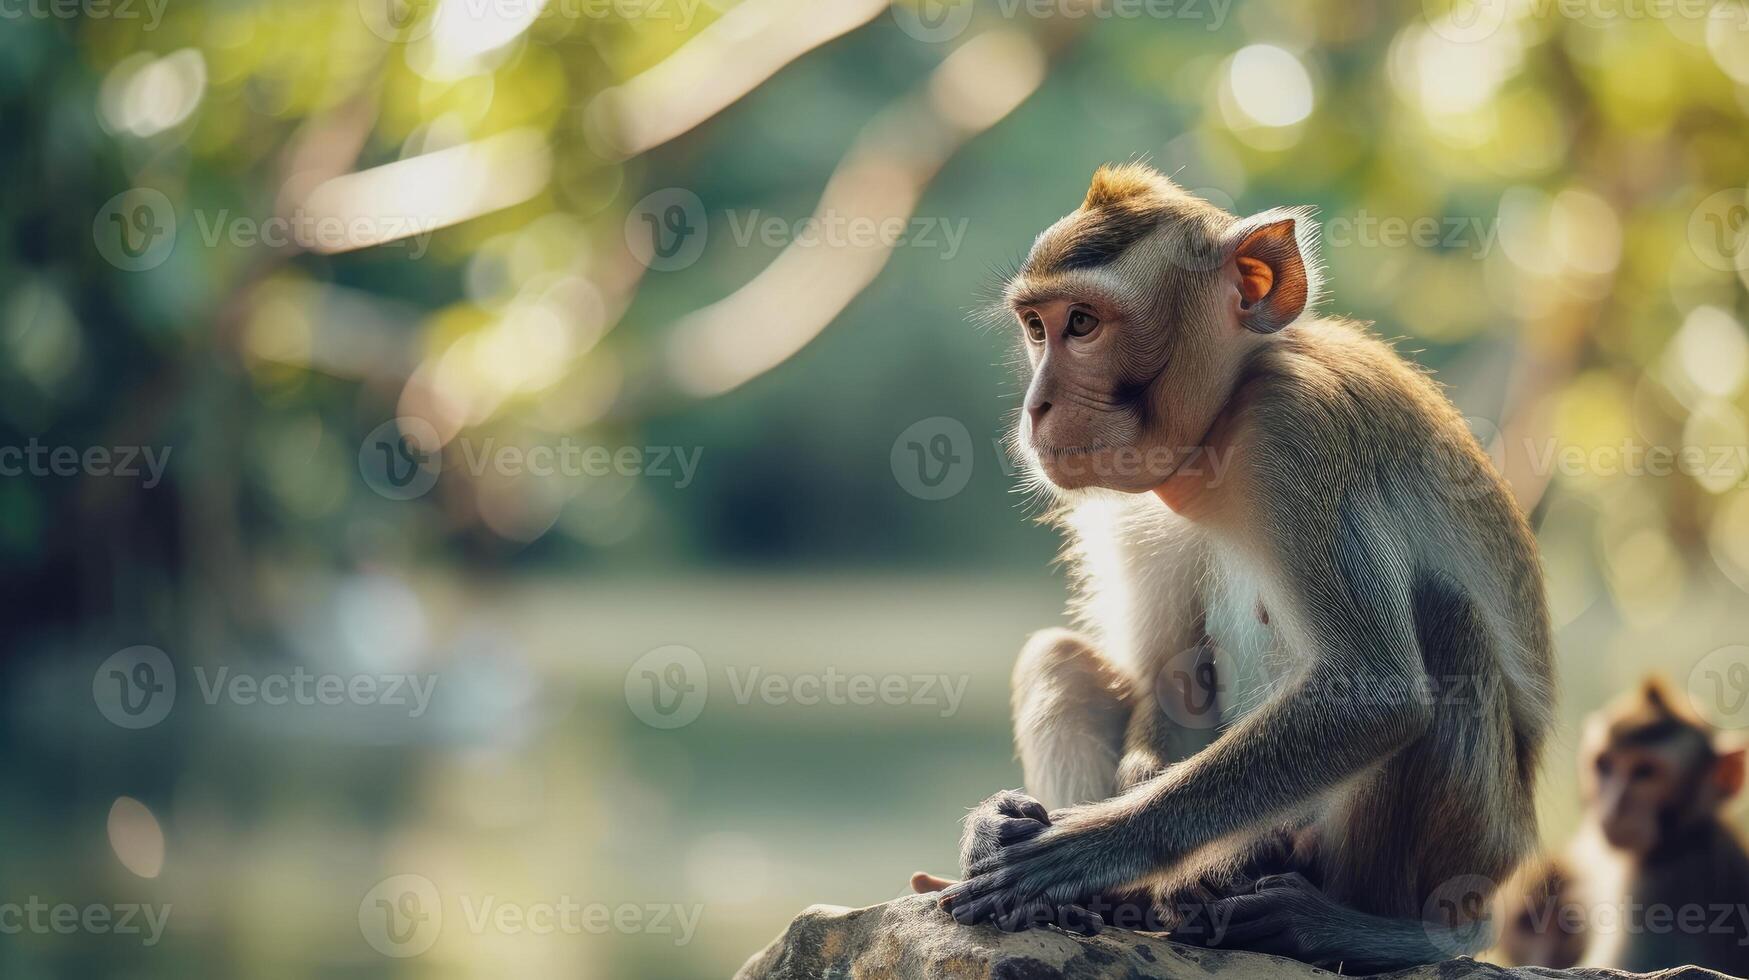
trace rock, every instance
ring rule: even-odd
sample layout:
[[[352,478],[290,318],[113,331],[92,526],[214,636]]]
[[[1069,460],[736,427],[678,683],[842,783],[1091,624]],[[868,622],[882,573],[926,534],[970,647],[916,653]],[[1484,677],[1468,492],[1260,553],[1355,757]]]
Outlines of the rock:
[[[1049,928],[1006,934],[992,926],[962,927],[936,906],[933,896],[912,896],[858,910],[820,904],[803,911],[786,933],[756,955],[736,975],[736,980],[1302,980],[1336,975],[1298,962],[1266,954],[1231,952],[1171,944],[1164,935],[1108,928],[1093,938]],[[1722,975],[1690,966],[1651,975],[1632,975],[1602,970],[1547,971],[1539,968],[1505,968],[1462,958],[1384,975],[1396,980],[1546,980],[1555,976],[1576,980],[1654,976],[1661,980],[1730,980]]]

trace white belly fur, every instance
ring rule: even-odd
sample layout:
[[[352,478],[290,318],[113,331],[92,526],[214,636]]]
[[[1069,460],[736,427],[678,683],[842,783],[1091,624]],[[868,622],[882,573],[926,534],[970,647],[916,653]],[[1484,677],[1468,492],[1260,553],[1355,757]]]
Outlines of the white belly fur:
[[[1208,636],[1215,641],[1222,724],[1229,724],[1261,705],[1273,682],[1279,682],[1287,664],[1274,626],[1262,623],[1257,611],[1266,604],[1262,579],[1237,551],[1211,546],[1205,534],[1148,495],[1092,498],[1073,509],[1066,522],[1072,536],[1070,551],[1086,581],[1073,611],[1107,656],[1138,679],[1199,641],[1193,625],[1200,612]]]
[[[1211,548],[1209,575],[1205,577],[1206,629],[1215,646],[1217,673],[1220,682],[1222,724],[1230,724],[1254,710],[1264,701],[1274,681],[1281,677],[1286,665],[1276,629],[1262,622],[1260,610],[1266,608],[1261,578],[1251,572],[1242,556],[1227,549]]]

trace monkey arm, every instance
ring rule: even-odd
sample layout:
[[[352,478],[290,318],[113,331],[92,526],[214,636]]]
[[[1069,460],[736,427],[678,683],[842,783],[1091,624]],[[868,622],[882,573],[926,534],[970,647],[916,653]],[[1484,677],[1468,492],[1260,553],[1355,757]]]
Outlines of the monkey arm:
[[[1428,730],[1433,717],[1429,684],[1415,638],[1407,548],[1384,531],[1376,501],[1360,516],[1348,507],[1328,507],[1333,520],[1322,530],[1308,520],[1263,522],[1260,526],[1301,530],[1270,543],[1277,583],[1300,583],[1297,590],[1271,589],[1271,608],[1290,647],[1301,651],[1305,666],[1295,681],[1200,753],[1110,800],[1051,813],[1052,827],[1032,839],[1003,848],[999,862],[943,893],[943,900],[962,921],[982,921],[1036,903],[1065,904],[1123,886],[1167,867],[1205,845],[1277,822],[1301,810]]]

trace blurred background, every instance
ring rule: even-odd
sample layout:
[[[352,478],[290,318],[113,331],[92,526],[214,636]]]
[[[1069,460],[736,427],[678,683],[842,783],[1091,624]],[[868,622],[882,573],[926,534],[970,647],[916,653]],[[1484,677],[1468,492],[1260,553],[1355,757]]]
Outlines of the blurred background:
[[[1574,824],[1573,742],[1580,717],[1651,668],[1666,671],[1725,727],[1749,728],[1749,342],[1742,321],[1749,270],[1749,7],[1738,1],[1107,0],[0,0],[0,733],[0,972],[9,977],[726,977],[809,903],[872,904],[898,896],[911,870],[952,871],[963,809],[1020,779],[1008,745],[1006,673],[1026,633],[1062,621],[1063,575],[1000,441],[1018,394],[1010,334],[968,322],[1037,231],[1078,203],[1098,163],[1143,158],[1227,208],[1318,205],[1332,311],[1368,319],[1443,380],[1539,524],[1559,639],[1563,703],[1541,804],[1551,844]]]

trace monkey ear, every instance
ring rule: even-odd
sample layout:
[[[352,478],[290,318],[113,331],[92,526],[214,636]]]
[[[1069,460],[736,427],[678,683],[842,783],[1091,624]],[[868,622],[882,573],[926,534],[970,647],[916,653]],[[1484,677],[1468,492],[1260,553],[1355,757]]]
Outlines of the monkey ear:
[[[1315,253],[1314,225],[1310,220],[1310,209],[1275,209],[1242,221],[1228,234],[1228,260],[1236,270],[1240,321],[1248,329],[1261,333],[1274,333],[1294,321],[1315,302],[1319,284]]]
[[[1727,801],[1733,798],[1742,790],[1745,779],[1745,747],[1740,746],[1721,746],[1714,761],[1711,776],[1712,786],[1719,802]]]

